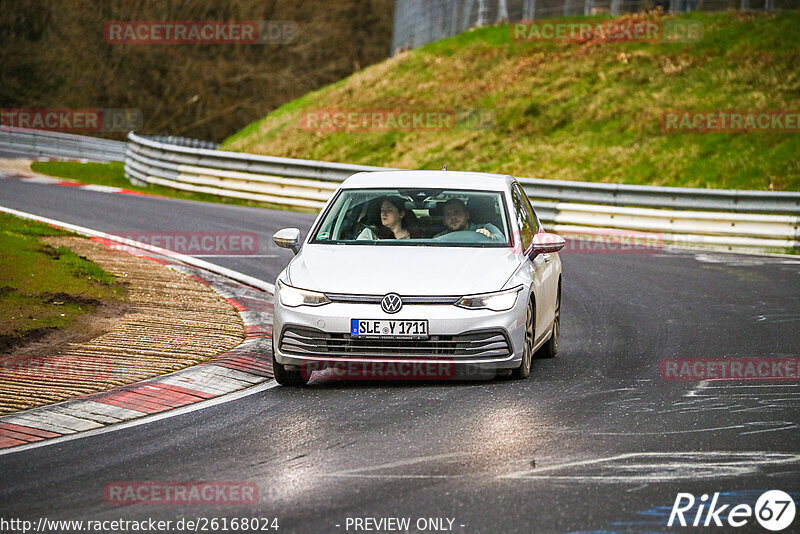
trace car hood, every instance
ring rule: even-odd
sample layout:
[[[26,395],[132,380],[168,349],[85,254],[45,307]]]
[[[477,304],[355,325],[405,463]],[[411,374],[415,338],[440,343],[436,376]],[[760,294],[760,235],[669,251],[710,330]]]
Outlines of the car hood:
[[[347,245],[305,245],[299,254],[291,263],[288,270],[291,285],[300,288],[331,293],[382,295],[391,292],[409,296],[455,296],[496,291],[501,289],[519,265],[519,258],[510,248],[435,247]]]

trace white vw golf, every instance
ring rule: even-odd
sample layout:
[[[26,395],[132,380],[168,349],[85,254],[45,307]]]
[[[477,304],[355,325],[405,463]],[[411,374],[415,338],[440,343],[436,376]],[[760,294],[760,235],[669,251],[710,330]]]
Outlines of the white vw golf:
[[[477,376],[510,376],[524,379],[530,374],[532,357],[554,357],[558,348],[561,290],[561,263],[557,253],[564,245],[564,239],[544,231],[524,191],[514,177],[491,174],[447,171],[390,171],[356,174],[345,180],[318,216],[305,242],[301,244],[299,229],[287,228],[274,233],[276,245],[294,250],[296,255],[276,280],[273,332],[273,367],[276,380],[283,385],[304,385],[316,369],[346,377],[438,379]]]

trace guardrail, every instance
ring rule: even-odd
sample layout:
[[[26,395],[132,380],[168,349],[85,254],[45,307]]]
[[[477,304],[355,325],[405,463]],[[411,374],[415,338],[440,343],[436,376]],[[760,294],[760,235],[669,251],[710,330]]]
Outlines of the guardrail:
[[[179,136],[148,136],[148,139],[166,144],[173,145],[196,148],[200,148],[214,150],[218,149],[220,145],[214,142]]]
[[[680,188],[577,182],[528,178],[519,178],[541,220],[555,231],[570,236],[595,235],[603,230],[656,234],[661,242],[679,245],[761,249],[800,249],[800,192],[776,192]],[[178,138],[147,138],[130,132],[126,143],[70,134],[2,127],[0,131],[0,149],[47,157],[56,156],[101,161],[125,161],[126,176],[134,183],[160,185],[178,189],[314,210],[320,209],[344,179],[358,172],[397,170],[388,168],[256,155],[215,150],[213,145],[179,137],[180,145],[165,142]]]
[[[702,189],[591,183],[525,178],[519,178],[542,221],[560,233],[573,236],[596,235],[600,228],[657,234],[662,242],[689,246],[704,245],[729,248],[782,249],[800,249],[800,193]],[[178,189],[319,210],[344,179],[357,172],[395,170],[387,168],[265,156],[171,145],[130,132],[125,169],[131,181],[162,185]]]
[[[34,157],[51,157],[77,159],[100,162],[119,161],[124,161],[126,142],[65,133],[0,126],[0,151],[7,151],[16,154]]]
[[[134,182],[156,184],[184,190],[258,201],[281,205],[313,209],[320,209],[342,181],[356,172],[388,170],[385,168],[274,157],[170,145],[130,133],[125,169],[127,176]]]

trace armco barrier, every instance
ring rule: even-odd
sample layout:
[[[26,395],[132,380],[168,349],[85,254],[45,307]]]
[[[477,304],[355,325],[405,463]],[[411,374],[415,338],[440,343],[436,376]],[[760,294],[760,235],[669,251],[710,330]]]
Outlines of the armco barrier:
[[[761,249],[784,248],[799,249],[800,193],[700,189],[591,183],[525,178],[519,178],[543,222],[564,235],[595,235],[599,228],[656,233],[663,242],[691,246]],[[274,157],[170,145],[132,133],[129,138],[125,170],[133,182],[158,184],[179,189],[319,210],[344,179],[357,172],[395,170],[387,168]]]
[[[0,126],[0,151],[6,151],[16,154],[33,157],[81,159],[100,162],[117,161],[125,161],[125,142],[65,133]]]
[[[526,178],[519,178],[542,221],[555,231],[568,235],[596,235],[599,228],[654,233],[666,244],[754,249],[800,249],[800,192],[775,192],[703,189],[592,183]],[[150,139],[130,132],[128,144],[83,136],[3,127],[0,131],[0,147],[16,152],[35,151],[36,155],[69,157],[103,161],[122,160],[123,146],[126,176],[134,183],[161,185],[177,189],[315,210],[320,209],[342,181],[354,173],[397,169],[245,154],[197,147],[214,145],[180,139],[180,145],[162,142],[171,138]]]
[[[556,200],[564,202],[590,203],[640,207],[671,208],[682,210],[704,210],[743,213],[761,213],[800,214],[800,192],[782,192],[712,189],[614,184],[523,178],[518,178],[530,197]]]

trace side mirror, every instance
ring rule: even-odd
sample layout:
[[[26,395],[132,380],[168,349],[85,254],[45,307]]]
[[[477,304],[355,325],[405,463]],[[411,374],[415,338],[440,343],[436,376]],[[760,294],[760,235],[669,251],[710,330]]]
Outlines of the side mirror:
[[[535,254],[557,252],[564,248],[566,242],[564,238],[558,235],[550,233],[540,232],[533,235],[533,240],[531,253]]]
[[[300,251],[300,230],[296,228],[284,228],[274,233],[273,240],[278,247],[290,249],[296,254]]]

